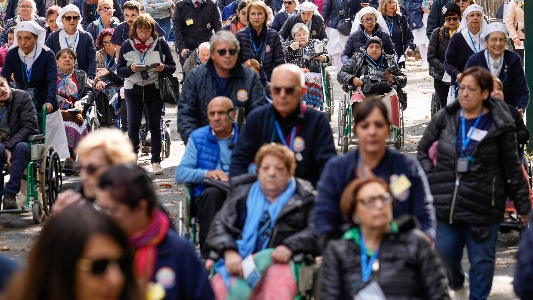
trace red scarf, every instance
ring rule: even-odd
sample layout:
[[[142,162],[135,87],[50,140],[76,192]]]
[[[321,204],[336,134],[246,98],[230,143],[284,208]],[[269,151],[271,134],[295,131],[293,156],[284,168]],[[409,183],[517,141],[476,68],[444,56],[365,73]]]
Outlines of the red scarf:
[[[143,286],[146,286],[151,280],[157,261],[157,247],[164,239],[166,237],[170,222],[165,213],[157,209],[154,209],[149,226],[144,230],[136,233],[129,238],[130,243],[136,250],[134,260],[135,272]]]
[[[139,40],[138,38],[134,38],[133,43],[134,41],[134,48],[138,50],[141,54],[145,53],[152,45],[154,41],[153,37],[151,37],[144,42],[144,43]]]

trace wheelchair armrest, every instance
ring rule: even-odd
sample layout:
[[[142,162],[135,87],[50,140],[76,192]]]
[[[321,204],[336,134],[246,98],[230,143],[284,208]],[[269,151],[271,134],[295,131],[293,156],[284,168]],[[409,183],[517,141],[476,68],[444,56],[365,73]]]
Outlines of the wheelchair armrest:
[[[28,139],[29,142],[39,141],[40,140],[44,140],[44,138],[45,138],[43,134],[38,134],[34,135],[30,135]]]
[[[305,257],[304,253],[300,253],[293,255],[293,257],[292,258],[293,262],[298,263],[303,262]]]
[[[222,181],[211,179],[204,179],[202,182],[204,186],[209,187],[215,187],[220,189],[226,192],[226,193],[229,192],[230,188],[230,184],[231,183]]]

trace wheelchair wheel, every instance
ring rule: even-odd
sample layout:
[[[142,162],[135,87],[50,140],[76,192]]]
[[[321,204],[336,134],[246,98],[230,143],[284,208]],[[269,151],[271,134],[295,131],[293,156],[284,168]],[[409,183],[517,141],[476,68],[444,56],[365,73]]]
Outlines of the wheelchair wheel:
[[[399,150],[403,147],[404,143],[404,128],[403,109],[402,111],[400,107],[400,121],[399,128],[394,128],[394,135],[396,139],[395,144],[394,143],[395,148]]]
[[[438,95],[435,93],[432,94],[431,103],[431,116],[432,118],[441,107],[440,106],[440,101]]]
[[[342,144],[342,139],[344,135],[344,120],[343,122],[344,114],[344,101],[342,100],[339,101],[338,118],[338,131],[337,129],[338,135],[338,146],[341,146]]]
[[[330,122],[331,122],[332,115],[331,110],[329,107],[326,107],[325,110],[326,117],[329,123]]]
[[[348,152],[348,138],[347,136],[343,136],[342,140],[341,151],[344,154]]]
[[[40,224],[42,223],[43,211],[41,208],[41,206],[39,203],[39,201],[35,200],[37,201],[33,201],[32,208],[32,215],[34,224]]]
[[[44,183],[44,191],[42,197],[43,204],[44,210],[47,216],[50,216],[54,204],[58,196],[62,189],[62,173],[60,160],[57,152],[50,146],[45,153],[46,153],[43,159],[43,164],[45,167],[42,178],[42,182]]]
[[[166,158],[168,158],[170,155],[171,138],[170,137],[170,129],[167,127],[165,127],[164,132],[164,140],[162,140],[161,155],[161,159]]]

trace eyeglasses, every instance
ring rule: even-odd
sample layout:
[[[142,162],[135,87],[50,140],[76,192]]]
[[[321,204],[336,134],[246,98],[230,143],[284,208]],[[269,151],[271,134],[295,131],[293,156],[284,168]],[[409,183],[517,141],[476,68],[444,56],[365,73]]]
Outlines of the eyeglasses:
[[[505,38],[501,38],[494,37],[487,40],[491,43],[493,43],[496,44],[494,43],[506,44],[506,42],[507,42]]]
[[[249,16],[254,17],[260,17],[264,15],[264,13],[262,12],[252,12],[254,13],[250,13]]]
[[[93,260],[84,258],[78,260],[76,264],[76,268],[81,271],[89,272],[95,276],[101,276],[105,274],[111,264],[115,264],[118,265],[122,272],[128,268],[128,263],[126,258],[122,257],[117,259],[102,258]]]
[[[232,56],[236,55],[237,53],[237,49],[219,49],[221,50],[216,50],[216,51],[220,56],[224,56],[228,53]]]
[[[309,35],[308,33],[304,33],[302,34],[297,34],[293,37],[295,38],[308,37]]]
[[[26,10],[32,9],[32,6],[26,5],[22,5],[18,7],[21,9]]]
[[[293,95],[297,89],[299,87],[294,86],[290,87],[279,87],[273,86],[272,89],[273,94],[277,94],[276,95],[280,94],[283,89],[287,95]]]
[[[286,5],[290,5],[294,3],[295,2],[289,1],[284,1],[283,4]]]
[[[83,169],[88,175],[92,175],[94,174],[100,169],[105,166],[103,165],[97,166],[93,164],[89,164],[85,166],[79,163],[78,162],[75,166],[75,169],[77,173],[80,173]]]
[[[143,29],[145,30],[138,28],[137,27],[136,31],[138,35],[142,34],[145,35],[149,35],[153,32],[152,31],[151,29]]]
[[[445,20],[446,22],[450,22],[454,21],[455,22],[460,20],[460,18],[456,17],[449,17],[445,18]]]
[[[100,11],[109,12],[113,10],[113,8],[109,7],[104,7],[99,9]]]
[[[103,46],[104,45],[108,45],[113,44],[109,41],[102,41]]]
[[[389,206],[392,202],[392,198],[390,194],[388,193],[384,193],[384,194],[377,196],[373,196],[357,200],[357,202],[369,207],[376,207],[378,201],[381,201],[384,206]]]
[[[63,16],[64,19],[68,22],[72,21],[70,20],[78,21],[80,18],[80,16]]]
[[[463,2],[470,2],[470,0],[455,0],[456,3]]]
[[[364,23],[374,23],[376,19],[374,18],[368,18],[360,20]]]

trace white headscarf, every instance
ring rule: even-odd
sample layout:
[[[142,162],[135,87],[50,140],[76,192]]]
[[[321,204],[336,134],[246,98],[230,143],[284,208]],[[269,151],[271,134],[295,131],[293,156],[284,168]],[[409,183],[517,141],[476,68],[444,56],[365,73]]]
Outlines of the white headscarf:
[[[471,4],[465,9],[458,31],[462,31],[464,29],[468,27],[468,23],[467,18],[470,13],[476,11],[476,12],[480,12],[482,14],[481,29],[482,32],[484,28],[487,24],[486,19],[485,13],[484,15],[483,7],[477,4]]]
[[[318,9],[318,7],[313,3],[308,1],[304,1],[306,2],[301,3],[298,8],[300,12],[307,11],[312,11],[314,15],[315,14],[319,14]],[[294,0],[297,2],[298,4],[298,0]]]
[[[68,12],[76,12],[81,18],[81,14],[79,9],[76,5],[70,4],[63,7],[56,21],[57,24],[60,30],[64,28],[63,20],[63,16]],[[81,24],[81,19],[78,26],[78,29],[82,29]]]
[[[351,33],[355,32],[360,29],[359,28],[361,23],[361,19],[364,15],[369,14],[373,14],[376,16],[377,20],[377,24],[381,29],[384,32],[388,33],[388,28],[386,23],[381,13],[374,8],[370,6],[368,6],[363,8],[356,14],[355,19],[352,25]]]
[[[505,34],[507,40],[509,38],[508,35],[507,28],[506,30],[506,25],[500,22],[493,22],[487,25],[486,25],[482,32],[481,37],[484,40],[489,35],[494,32],[501,32]]]
[[[36,47],[27,55],[19,48],[18,52],[21,59],[26,65],[27,69],[29,69],[32,67],[33,63],[39,56],[43,49],[46,51],[50,50],[45,44],[46,30],[34,21],[32,20],[30,21],[23,21],[19,23],[15,26],[14,34],[15,38],[14,37],[13,45],[8,49],[13,49],[18,47],[18,42],[16,37],[18,32],[23,31],[30,32],[37,35]],[[31,59],[26,58],[31,56]]]

